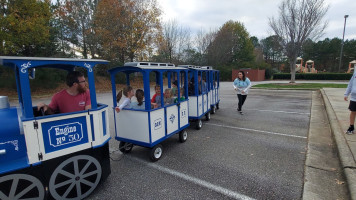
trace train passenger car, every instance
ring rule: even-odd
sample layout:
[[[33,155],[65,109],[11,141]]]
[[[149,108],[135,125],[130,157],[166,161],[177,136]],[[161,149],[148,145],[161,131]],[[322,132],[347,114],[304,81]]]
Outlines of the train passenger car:
[[[210,72],[210,78],[211,98],[211,113],[214,114],[215,114],[216,110],[219,109],[220,97],[219,98],[220,80],[220,72],[219,70],[215,70],[211,67],[210,66],[211,71]]]
[[[210,120],[211,103],[211,86],[210,82],[211,76],[209,75],[211,70],[206,67],[195,66],[191,65],[180,65],[177,67],[181,67],[189,69],[188,76],[189,81],[188,85],[189,105],[189,118],[191,121],[195,121],[195,129],[200,130],[203,124],[201,119],[204,115],[207,121]]]
[[[160,143],[178,132],[180,142],[185,142],[187,138],[187,132],[185,129],[189,126],[188,113],[188,92],[187,81],[188,69],[176,67],[172,64],[163,63],[141,62],[132,62],[120,67],[108,70],[111,76],[114,110],[118,105],[115,93],[117,95],[116,84],[117,76],[121,73],[125,74],[126,78],[126,87],[136,81],[130,80],[135,76],[140,78],[143,84],[144,98],[144,105],[139,109],[131,107],[123,109],[119,112],[114,111],[116,138],[120,143],[120,150],[125,153],[131,152],[133,145],[136,145],[150,148],[150,160],[155,161],[160,159],[164,150]],[[164,88],[169,89],[172,87],[171,80],[177,81],[177,94],[173,103],[166,104]],[[153,95],[150,85],[150,79],[154,79],[158,93],[163,94],[155,96],[161,105],[156,104],[154,108],[150,100]],[[165,76],[168,83],[164,84]]]
[[[88,196],[97,186],[100,181],[105,179],[110,173],[110,164],[108,142],[110,138],[108,119],[108,106],[97,102],[94,81],[94,65],[108,63],[108,61],[91,59],[46,58],[28,57],[10,57],[0,56],[0,65],[13,69],[17,85],[18,99],[18,106],[11,106],[6,96],[0,96],[0,199],[45,199],[49,198],[60,199],[82,199]],[[60,113],[46,116],[44,112],[38,112],[37,106],[32,105],[33,101],[31,97],[30,78],[34,78],[36,68],[43,68],[40,70],[47,70],[44,68],[52,68],[70,71],[79,68],[87,74],[90,92],[91,104],[91,109],[72,113]]]

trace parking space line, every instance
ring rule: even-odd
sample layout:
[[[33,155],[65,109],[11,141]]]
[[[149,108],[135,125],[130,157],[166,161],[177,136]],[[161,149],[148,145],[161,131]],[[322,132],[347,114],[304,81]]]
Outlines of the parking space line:
[[[254,199],[245,195],[236,192],[211,183],[198,178],[193,177],[177,171],[158,165],[154,163],[149,163],[145,161],[138,158],[136,158],[132,156],[128,156],[129,158],[142,164],[150,167],[162,172],[166,173],[193,183],[209,189],[211,190],[227,196],[231,198],[245,200],[254,200]]]
[[[209,125],[222,127],[234,129],[244,130],[258,132],[269,134],[276,135],[284,136],[289,137],[300,138],[305,139],[308,137],[295,135],[290,135],[281,133],[273,132],[266,131],[253,129],[245,128],[230,126],[223,125],[210,123],[205,123],[203,124]]]
[[[297,112],[283,111],[269,110],[254,109],[244,109],[247,110],[259,111],[266,112],[273,112],[280,113],[295,114],[306,115],[310,115],[310,113]]]

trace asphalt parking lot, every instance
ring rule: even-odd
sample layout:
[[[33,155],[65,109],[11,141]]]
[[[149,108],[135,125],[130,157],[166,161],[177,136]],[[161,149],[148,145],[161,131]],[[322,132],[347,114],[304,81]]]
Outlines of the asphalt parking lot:
[[[118,142],[112,139],[110,143],[112,173],[106,181],[102,183],[88,199],[298,199],[302,198],[304,169],[310,116],[311,98],[312,91],[272,90],[251,90],[243,109],[246,115],[240,115],[236,110],[237,100],[236,95],[228,83],[222,83],[220,94],[221,102],[216,114],[212,115],[210,121],[205,121],[201,130],[194,130],[194,123],[188,130],[188,140],[184,143],[179,143],[177,135],[173,136],[162,143],[164,150],[162,158],[153,164],[148,158],[148,149],[135,146],[130,154],[122,154],[118,150]],[[98,96],[98,101],[112,105],[110,94],[102,94]],[[112,137],[115,131],[111,126]]]

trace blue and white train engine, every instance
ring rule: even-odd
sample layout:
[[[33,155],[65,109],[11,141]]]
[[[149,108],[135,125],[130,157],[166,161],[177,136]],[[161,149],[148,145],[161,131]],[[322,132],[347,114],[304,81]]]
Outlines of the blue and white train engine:
[[[49,198],[60,199],[82,199],[86,197],[97,187],[98,183],[110,174],[110,164],[108,144],[110,137],[108,119],[108,106],[96,102],[93,67],[97,64],[109,63],[104,60],[45,58],[17,57],[0,57],[0,66],[13,68],[17,85],[18,103],[11,103],[16,106],[10,106],[8,97],[0,96],[0,199],[45,199]],[[87,74],[91,100],[91,109],[70,113],[62,113],[47,115],[38,111],[37,107],[32,104],[30,85],[30,77],[34,78],[35,68],[45,69],[50,68],[61,69],[69,71],[80,68]]]

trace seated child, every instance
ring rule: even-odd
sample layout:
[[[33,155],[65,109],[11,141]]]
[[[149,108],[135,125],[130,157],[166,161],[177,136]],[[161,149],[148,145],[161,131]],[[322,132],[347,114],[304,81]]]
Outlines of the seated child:
[[[154,107],[152,108],[157,108],[161,107],[161,98],[160,85],[156,85],[155,88],[155,93],[151,100],[151,105]]]
[[[173,104],[174,100],[172,97],[172,90],[169,88],[167,88],[164,93],[164,105],[168,105]]]
[[[131,108],[131,99],[134,95],[134,91],[132,87],[131,86],[127,86],[117,94],[117,98],[116,99],[118,103],[121,99],[123,93],[125,97],[121,105],[116,107],[115,110],[119,113],[121,109],[126,108]]]
[[[144,91],[141,89],[137,89],[136,92],[135,97],[136,95],[137,102],[135,102],[131,103],[132,108],[134,109],[143,110],[145,109],[144,96]]]
[[[173,80],[172,89],[172,96],[178,96],[178,83],[176,79],[174,82]]]
[[[185,88],[181,88],[180,91],[180,101],[184,101],[185,100],[184,89]],[[177,103],[178,101],[178,97],[174,99],[174,103]]]

